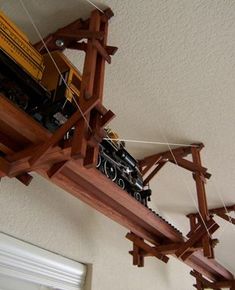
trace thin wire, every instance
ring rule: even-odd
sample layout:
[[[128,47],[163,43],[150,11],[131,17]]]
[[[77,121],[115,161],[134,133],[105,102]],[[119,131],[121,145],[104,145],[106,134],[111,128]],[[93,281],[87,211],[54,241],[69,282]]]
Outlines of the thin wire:
[[[235,232],[235,229],[232,222],[232,218],[230,217],[229,212],[225,204],[225,202],[217,187],[215,183],[211,183],[214,185],[215,190],[221,201],[228,217],[229,218],[229,222],[227,223],[225,227],[224,226],[217,238],[219,238],[217,239],[221,238],[223,232],[224,234],[225,229],[228,228],[230,222],[231,226],[232,224],[232,228]]]
[[[169,144],[173,146],[179,146],[192,147],[196,147],[196,148],[200,146],[198,145],[187,144],[175,143],[169,143],[154,141],[138,140],[127,139],[117,138],[104,138],[105,140],[120,141],[126,142],[129,143],[139,143],[146,144],[163,145],[167,145]]]
[[[194,200],[193,193],[192,195],[190,188],[189,190],[188,184],[187,184],[185,179],[184,178],[182,179],[191,198],[198,213],[203,223],[205,228],[207,231],[209,237],[211,238],[211,236],[208,228],[200,212],[195,199]],[[180,166],[179,166],[175,156],[169,144],[165,135],[163,133],[163,136],[167,143],[167,145],[172,156],[176,165],[180,168]]]
[[[202,217],[198,207],[197,206],[196,202],[186,182],[187,181],[183,179],[184,181],[184,183],[194,203],[196,209],[204,225],[206,230],[207,230],[208,235],[212,240],[212,237],[209,232],[209,230],[203,218]],[[176,159],[174,154],[168,143],[168,147],[170,152],[171,152],[172,157],[173,157],[175,162],[177,166],[179,166]],[[227,264],[221,261],[221,260],[217,258],[219,257],[216,258],[219,263],[223,265],[223,264]],[[166,135],[162,134],[165,140],[167,141]],[[224,206],[227,212],[229,211],[227,209],[224,203]],[[230,269],[230,272],[233,273],[233,270]],[[220,234],[220,238],[222,235],[223,234]],[[227,265],[226,266],[227,268],[231,268],[229,267],[227,267]]]
[[[52,61],[61,78],[61,79],[69,91],[71,91],[72,94],[71,94],[74,101],[82,117],[86,123],[89,130],[92,132],[92,130],[86,117],[82,111],[79,105],[76,100],[77,99],[73,96],[73,92],[71,89],[68,85],[60,71],[60,70],[55,61],[46,44],[44,41],[42,36],[40,32],[30,14],[28,10],[23,2],[23,0],[19,0],[19,1],[21,5],[28,17],[35,30],[48,54]]]
[[[84,0],[87,2],[98,10],[104,14],[103,10],[102,10],[95,4],[91,1],[89,0]]]

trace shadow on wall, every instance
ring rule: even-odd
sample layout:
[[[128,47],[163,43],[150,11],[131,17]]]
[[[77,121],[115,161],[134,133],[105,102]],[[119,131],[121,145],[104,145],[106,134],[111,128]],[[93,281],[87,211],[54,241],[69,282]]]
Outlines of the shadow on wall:
[[[85,283],[84,290],[92,290],[92,274],[93,268],[92,264],[86,264],[87,268],[86,278]]]

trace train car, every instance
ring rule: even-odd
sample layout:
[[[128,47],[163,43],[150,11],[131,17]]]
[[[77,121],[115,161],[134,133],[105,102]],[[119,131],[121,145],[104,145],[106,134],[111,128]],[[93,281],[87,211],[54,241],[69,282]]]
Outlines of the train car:
[[[0,91],[15,104],[36,120],[47,129],[53,132],[59,127],[66,122],[69,117],[77,110],[74,100],[79,101],[80,88],[82,77],[78,71],[61,51],[55,51],[49,54],[41,55],[33,46],[25,35],[0,11]],[[99,170],[119,186],[125,190],[137,200],[146,206],[151,194],[151,189],[144,189],[142,176],[138,168],[138,162],[127,151],[123,143],[113,140],[114,134],[110,131],[106,129],[107,137],[100,144],[97,168]],[[70,138],[72,134],[67,134],[64,138]]]

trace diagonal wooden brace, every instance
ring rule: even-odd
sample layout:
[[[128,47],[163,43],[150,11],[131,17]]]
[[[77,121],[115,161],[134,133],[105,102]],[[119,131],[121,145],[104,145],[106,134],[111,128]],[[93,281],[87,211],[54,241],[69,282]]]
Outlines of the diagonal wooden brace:
[[[159,259],[165,263],[167,263],[169,259],[168,257],[160,253],[153,247],[152,247],[146,243],[140,238],[134,234],[132,233],[128,233],[126,236],[126,238],[133,242],[133,243],[141,249],[148,253],[149,253]]]
[[[197,228],[191,236],[175,253],[178,258],[182,258],[184,260],[189,257],[187,256],[183,256],[187,251],[203,238],[203,236],[208,235],[208,230],[211,233],[217,230],[219,227],[212,218],[210,221],[206,223],[206,228],[204,224],[202,224],[198,227]]]
[[[63,138],[67,131],[69,131],[80,118],[82,117],[80,111],[76,111],[65,123],[65,124],[58,129],[57,130],[41,147],[32,157],[29,162],[31,166],[37,163],[39,160],[41,158],[46,154],[49,149],[55,145]],[[96,106],[99,101],[98,98],[93,100],[93,103],[88,102],[88,103],[84,105],[83,110],[82,110],[84,115],[94,107]]]

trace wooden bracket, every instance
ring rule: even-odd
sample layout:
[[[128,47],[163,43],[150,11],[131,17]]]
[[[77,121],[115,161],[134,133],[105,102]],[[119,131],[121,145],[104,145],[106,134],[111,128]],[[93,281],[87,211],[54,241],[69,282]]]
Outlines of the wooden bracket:
[[[209,209],[209,214],[212,218],[215,214],[216,215],[221,218],[225,220],[230,223],[235,224],[235,218],[231,217],[229,214],[230,212],[235,211],[235,205],[231,205],[231,206],[222,207]],[[191,213],[186,216],[191,220],[199,220],[200,218],[199,214],[197,213]]]
[[[148,175],[144,180],[144,185],[147,185],[166,163],[170,162],[191,172],[192,172],[196,185],[198,202],[199,214],[201,218],[200,222],[205,225],[210,219],[207,204],[206,194],[205,187],[206,179],[210,179],[211,174],[207,172],[207,168],[203,167],[201,162],[200,151],[204,146],[202,143],[198,144],[194,144],[190,147],[182,147],[167,151],[155,154],[147,157],[139,161],[140,169],[143,175],[150,171]],[[185,243],[185,247],[182,247],[182,251],[179,249],[176,254],[183,259],[187,259],[192,251],[188,251],[186,246],[188,243],[188,249],[191,242],[198,240],[202,238],[203,250],[205,256],[209,258],[213,258],[214,256],[211,237],[203,233],[199,239],[195,235],[194,239],[190,240]],[[196,226],[196,221],[191,218],[190,223],[191,227],[191,231],[194,231]],[[220,217],[227,219],[230,218],[221,213]],[[185,159],[185,157],[191,155],[192,161]]]
[[[57,49],[63,50],[67,48],[73,49],[80,50],[87,52],[88,48],[88,44],[84,42],[79,42],[84,39],[92,40],[94,45],[101,56],[109,63],[111,63],[111,59],[110,55],[114,55],[117,51],[117,47],[109,46],[107,44],[103,45],[102,41],[105,37],[104,31],[94,31],[90,30],[89,23],[90,25],[92,17],[86,20],[79,19],[68,25],[59,29],[55,32],[51,34],[44,38],[44,42],[40,41],[33,46],[41,53],[46,53],[47,51],[44,46],[45,42],[49,51],[59,50]],[[100,19],[101,23],[107,23],[110,18],[114,15],[111,9],[109,8],[102,12],[101,14],[97,9],[95,13],[100,14]],[[58,46],[58,39],[60,42],[61,46]]]
[[[191,154],[192,155],[194,154],[192,149],[196,148],[197,152],[200,152],[204,145],[200,143],[201,144],[193,144],[198,147],[179,147],[179,148],[149,156],[139,161],[139,166],[142,173],[144,175],[151,170],[151,173],[145,178],[144,185],[148,184],[152,179],[167,162],[175,163],[176,165],[192,172],[196,174],[196,173],[200,174],[200,178],[204,180],[210,178],[211,174],[207,172],[207,168],[203,167],[200,163],[196,162],[196,160],[190,161],[183,158]]]
[[[150,255],[155,257],[159,259],[165,263],[167,263],[169,259],[166,255],[161,254],[156,248],[151,246],[148,244],[144,242],[145,241],[133,233],[128,233],[126,236],[126,238],[133,242],[133,251],[132,251],[129,253],[133,255],[133,265],[136,265],[142,267],[144,264],[144,260],[143,262],[144,256]]]
[[[234,290],[235,284],[235,280],[224,280],[213,282],[215,281],[210,281],[205,278],[201,274],[194,270],[189,273],[196,279],[196,283],[195,288],[198,290],[210,289],[219,290],[226,288],[227,289]]]
[[[189,248],[192,248],[197,243],[201,240],[203,245],[203,239],[210,234],[210,235],[218,229],[220,227],[215,223],[216,222],[212,219],[205,223],[206,224],[200,223],[189,235],[188,234],[189,238],[176,252],[176,256],[182,258],[180,259],[185,260],[192,254],[192,250]]]

